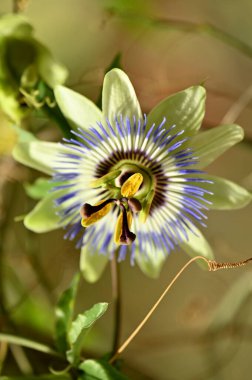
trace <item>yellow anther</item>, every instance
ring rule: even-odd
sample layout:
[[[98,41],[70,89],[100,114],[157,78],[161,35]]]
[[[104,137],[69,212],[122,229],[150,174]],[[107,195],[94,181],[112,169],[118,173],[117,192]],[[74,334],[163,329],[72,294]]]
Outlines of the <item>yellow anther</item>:
[[[123,229],[123,211],[121,211],[119,217],[118,217],[115,229],[114,238],[114,242],[119,245],[123,244],[122,243],[120,240],[121,235],[122,237]],[[132,223],[132,214],[129,210],[127,213],[128,228],[129,226],[129,229]]]
[[[126,198],[132,197],[136,194],[140,187],[143,181],[143,175],[140,173],[135,173],[126,180],[123,184],[121,188],[121,193],[123,197],[128,197]]]
[[[112,204],[110,203],[106,205],[103,208],[96,212],[92,213],[92,215],[85,217],[82,218],[81,223],[83,227],[87,227],[95,223],[108,214],[108,212],[111,210]],[[96,204],[97,207],[100,204],[104,202],[105,201],[101,201]]]

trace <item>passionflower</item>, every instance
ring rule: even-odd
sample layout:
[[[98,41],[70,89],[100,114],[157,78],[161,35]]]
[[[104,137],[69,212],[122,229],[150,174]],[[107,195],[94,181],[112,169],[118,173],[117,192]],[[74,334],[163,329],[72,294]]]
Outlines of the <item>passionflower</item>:
[[[142,113],[132,85],[124,72],[115,68],[106,74],[103,86],[102,111],[86,98],[62,86],[56,86],[55,96],[61,111],[73,127],[72,138],[66,139],[61,143],[53,143],[40,141],[34,138],[27,142],[19,142],[14,151],[14,157],[20,162],[52,176],[51,189],[46,195],[24,219],[25,226],[36,232],[45,232],[61,227],[67,228],[65,238],[76,239],[77,245],[81,250],[81,270],[88,281],[96,281],[108,260],[116,254],[119,262],[129,255],[132,265],[135,261],[145,273],[153,277],[157,276],[167,255],[178,246],[191,255],[200,254],[212,259],[211,248],[197,227],[206,225],[206,213],[208,209],[232,209],[245,206],[251,199],[251,194],[241,187],[227,180],[207,175],[202,169],[226,150],[243,138],[243,129],[237,125],[223,125],[202,133],[198,133],[204,115],[205,103],[205,89],[200,86],[195,86],[168,97],[156,106],[147,116]]]

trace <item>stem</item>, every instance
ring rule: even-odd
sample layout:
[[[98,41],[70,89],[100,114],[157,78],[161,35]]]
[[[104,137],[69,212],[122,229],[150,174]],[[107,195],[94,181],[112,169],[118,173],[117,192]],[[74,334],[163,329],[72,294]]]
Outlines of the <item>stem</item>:
[[[0,341],[25,347],[47,354],[57,357],[62,357],[60,354],[51,348],[43,344],[24,338],[12,335],[0,333]]]
[[[17,345],[12,345],[11,344],[10,349],[15,360],[20,370],[23,375],[28,375],[33,374],[33,369],[22,347]]]
[[[112,352],[113,356],[117,351],[119,346],[120,337],[121,325],[121,296],[120,275],[119,266],[117,260],[117,253],[116,251],[111,261],[111,273],[112,291],[112,295],[114,307],[114,324],[113,341]]]
[[[200,259],[205,261],[208,264],[209,261],[204,257],[202,256],[196,256],[188,261],[176,275],[168,285],[162,294],[154,305],[150,310],[145,317],[131,334],[126,340],[117,350],[109,362],[111,365],[115,360],[126,348],[142,328],[149,319],[159,305],[170,289],[187,267],[195,261]]]

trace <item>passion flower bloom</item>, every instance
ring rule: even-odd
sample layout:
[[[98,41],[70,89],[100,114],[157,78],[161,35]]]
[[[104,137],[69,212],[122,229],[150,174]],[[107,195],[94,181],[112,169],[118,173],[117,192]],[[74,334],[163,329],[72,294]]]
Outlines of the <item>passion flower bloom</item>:
[[[251,199],[251,194],[241,187],[229,181],[206,174],[201,170],[226,150],[243,138],[243,130],[237,125],[220,126],[206,132],[198,133],[204,114],[205,104],[205,89],[200,86],[191,87],[167,98],[157,105],[147,116],[142,113],[132,85],[124,72],[118,69],[114,69],[105,75],[103,90],[102,112],[86,98],[62,86],[57,87],[55,93],[57,102],[63,113],[73,127],[73,137],[61,143],[42,142],[36,139],[19,143],[14,150],[14,157],[19,161],[52,176],[51,190],[25,218],[24,222],[26,227],[36,232],[45,232],[60,227],[66,228],[66,238],[77,240],[77,245],[81,250],[81,268],[84,275],[89,281],[96,281],[108,260],[116,254],[120,262],[129,254],[132,263],[136,262],[145,273],[153,277],[157,276],[168,253],[179,246],[191,255],[201,254],[209,258],[213,257],[211,249],[197,226],[206,226],[206,210],[211,209],[232,209],[245,206]]]

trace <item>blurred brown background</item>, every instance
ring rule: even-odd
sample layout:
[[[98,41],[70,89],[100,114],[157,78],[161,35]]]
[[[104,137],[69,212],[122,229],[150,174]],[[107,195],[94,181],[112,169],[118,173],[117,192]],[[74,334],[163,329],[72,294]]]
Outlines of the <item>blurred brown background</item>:
[[[237,122],[245,129],[246,137],[244,142],[233,148],[211,166],[208,172],[234,180],[252,191],[252,2],[248,0],[139,1],[106,0],[31,0],[24,13],[35,27],[37,38],[47,45],[58,59],[68,67],[70,73],[67,85],[95,100],[98,96],[104,72],[119,51],[122,55],[122,66],[134,85],[143,110],[147,112],[163,97],[194,84],[205,83],[208,94],[204,128],[210,128],[224,122]],[[251,378],[252,324],[251,316],[252,304],[252,284],[251,267],[214,273],[203,272],[195,265],[188,270],[176,284],[147,325],[125,352],[128,373],[135,379],[176,380],[234,380]],[[34,203],[26,198],[20,179],[28,170],[14,165],[6,156],[1,164],[2,212],[3,225],[1,235],[2,250],[1,265],[1,294],[4,298],[11,319],[21,335],[50,343],[53,326],[53,304],[62,290],[67,286],[78,266],[79,254],[74,245],[64,241],[62,231],[37,236],[25,230],[21,222],[14,222],[13,217],[26,213]],[[121,264],[123,299],[123,321],[122,340],[126,338],[157,298],[168,282],[188,258],[184,252],[175,252],[168,258],[158,281],[145,278],[138,268],[131,268],[128,262]],[[209,212],[208,230],[204,231],[214,249],[218,261],[240,260],[252,256],[252,205],[245,209],[231,212]],[[109,268],[97,284],[89,285],[83,281],[78,300],[78,312],[96,302],[105,301],[111,302],[111,285]],[[112,307],[90,334],[87,350],[97,350],[102,354],[111,348],[112,312]],[[11,11],[13,3],[9,0],[0,0],[0,13]],[[45,358],[34,364],[40,369],[48,365]],[[16,364],[9,358],[9,372],[15,373]],[[11,181],[5,182],[7,174]],[[215,326],[213,333],[209,326]]]

